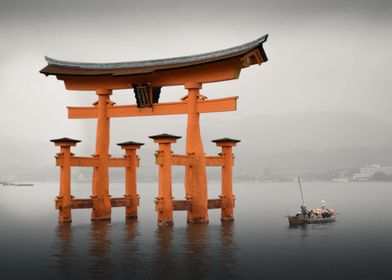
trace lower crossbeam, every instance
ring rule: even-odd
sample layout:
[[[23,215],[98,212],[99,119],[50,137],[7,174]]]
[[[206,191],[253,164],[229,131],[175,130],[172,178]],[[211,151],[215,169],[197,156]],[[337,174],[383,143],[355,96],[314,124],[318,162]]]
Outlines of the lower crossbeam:
[[[71,208],[74,209],[84,209],[93,208],[93,201],[90,197],[86,199],[72,199],[71,202]],[[131,206],[131,202],[130,198],[123,197],[125,198],[110,198],[111,206],[112,207],[127,207]],[[58,203],[56,203],[56,209],[59,209],[63,206]]]
[[[173,200],[173,210],[176,211],[191,211],[192,209],[192,202],[189,200]],[[209,199],[208,202],[208,209],[218,209],[222,208],[223,204],[221,199]]]

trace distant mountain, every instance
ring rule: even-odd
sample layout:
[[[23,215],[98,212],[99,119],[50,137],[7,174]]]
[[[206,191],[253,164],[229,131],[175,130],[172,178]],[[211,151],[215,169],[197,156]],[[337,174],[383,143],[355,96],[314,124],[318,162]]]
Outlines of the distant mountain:
[[[239,155],[237,161],[238,167],[255,173],[261,173],[266,167],[273,170],[280,169],[299,169],[306,170],[322,168],[358,168],[367,164],[378,163],[384,165],[392,165],[392,123],[385,123],[358,112],[326,112],[304,112],[280,114],[262,114],[250,116],[232,121],[227,125],[223,125],[219,127],[217,123],[205,129],[212,136],[217,135],[223,132],[232,137],[239,137],[242,141],[235,149],[235,154]]]
[[[233,152],[237,155],[237,168],[257,172],[268,166],[275,168],[290,168],[299,167],[303,168],[334,167],[356,167],[374,163],[379,163],[385,165],[392,165],[392,123],[384,123],[359,112],[329,112],[309,112],[278,114],[263,114],[251,115],[240,118],[235,118],[235,113],[227,113],[227,118],[222,118],[223,114],[203,115],[201,119],[202,132],[206,154],[217,154],[220,150],[210,141],[215,138],[230,137],[242,139]],[[54,156],[59,150],[46,139],[39,142],[32,142],[27,139],[16,139],[0,134],[0,179],[13,174],[26,174],[37,175],[48,178],[57,175],[54,163]],[[173,146],[175,153],[183,153],[185,144],[186,118],[169,116],[159,119],[155,117],[144,123],[135,119],[119,120],[114,121],[111,127],[112,145],[111,151],[113,156],[121,156],[123,152],[114,143],[131,140],[146,142],[139,153],[142,159],[141,165],[151,166],[143,169],[154,168],[154,152],[157,147],[147,136],[159,133],[166,132],[180,135],[184,137]],[[90,122],[83,140],[74,151],[78,155],[88,155],[94,152],[95,136],[95,122]]]
[[[15,177],[24,177],[28,178],[36,176],[38,174],[47,176],[47,170],[56,170],[49,167],[54,165],[54,157],[57,151],[49,142],[43,141],[30,141],[27,139],[19,139],[0,134],[0,179],[7,179]]]
[[[280,114],[264,114],[254,115],[232,121],[226,125],[225,122],[205,125],[208,136],[228,135],[243,140],[238,146],[238,152],[254,153],[261,154],[281,153],[299,149],[314,150],[325,150],[336,149],[344,147],[364,147],[387,146],[392,145],[392,123],[387,123],[381,122],[364,114],[356,112],[304,112]]]
[[[245,170],[258,174],[263,172],[267,169],[275,171],[280,170],[314,170],[337,169],[350,169],[354,168],[358,169],[363,166],[376,163],[385,166],[392,166],[392,145],[388,146],[364,147],[348,147],[318,151],[310,150],[295,150],[287,152],[263,155],[253,154],[255,155],[249,155],[241,154],[237,160],[238,166]]]

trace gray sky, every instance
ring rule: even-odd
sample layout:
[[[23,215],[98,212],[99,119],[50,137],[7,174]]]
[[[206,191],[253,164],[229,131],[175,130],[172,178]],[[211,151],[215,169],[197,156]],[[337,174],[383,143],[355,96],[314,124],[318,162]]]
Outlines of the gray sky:
[[[226,113],[216,116],[224,121],[228,118],[240,118],[251,114],[266,113],[276,114],[293,111],[344,110],[362,112],[385,122],[392,122],[391,68],[392,54],[392,1],[332,1],[294,1],[290,0],[258,1],[171,1],[124,1],[6,0],[0,0],[0,80],[1,88],[0,133],[19,138],[30,137],[35,140],[44,140],[60,136],[82,137],[87,126],[94,126],[93,121],[79,120],[67,120],[65,107],[69,105],[89,105],[97,99],[92,92],[67,92],[62,82],[37,72],[46,65],[44,55],[59,59],[92,62],[128,61],[196,54],[235,46],[255,39],[267,33],[271,36],[264,45],[269,61],[260,67],[256,66],[243,70],[239,80],[203,86],[203,93],[211,98],[236,95],[240,95],[238,112]],[[130,121],[130,126],[147,125],[165,126],[169,120],[184,120],[180,117],[146,118],[138,122]],[[163,89],[163,101],[175,100],[185,95],[185,90],[179,87]],[[113,100],[121,104],[134,100],[129,91],[119,91],[113,95]],[[156,129],[161,132],[166,129]]]

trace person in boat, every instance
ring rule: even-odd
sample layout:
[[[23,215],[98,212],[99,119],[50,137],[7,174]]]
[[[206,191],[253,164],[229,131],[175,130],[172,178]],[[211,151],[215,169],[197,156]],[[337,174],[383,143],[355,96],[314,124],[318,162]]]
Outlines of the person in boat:
[[[333,214],[333,212],[329,209],[327,208],[326,203],[324,200],[322,200],[320,205],[321,213],[323,218],[328,218],[332,216]]]
[[[320,205],[320,209],[325,210],[327,210],[326,204],[325,200],[322,200]]]
[[[306,205],[302,204],[304,205],[301,205],[301,218],[304,219],[309,219],[310,215],[309,217],[309,212]]]

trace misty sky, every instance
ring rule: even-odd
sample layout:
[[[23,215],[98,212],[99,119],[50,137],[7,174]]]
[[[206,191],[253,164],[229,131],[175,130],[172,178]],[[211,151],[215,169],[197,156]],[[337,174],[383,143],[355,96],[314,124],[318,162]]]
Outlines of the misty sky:
[[[222,49],[248,42],[268,33],[270,37],[264,46],[269,62],[243,70],[239,80],[203,86],[203,93],[211,98],[236,95],[240,96],[237,112],[215,115],[217,119],[238,118],[252,114],[318,110],[360,111],[385,122],[392,122],[391,66],[392,56],[392,1],[317,1],[313,0],[235,1],[145,1],[91,0],[87,1],[43,0],[0,0],[0,82],[1,86],[0,135],[43,140],[64,136],[83,138],[84,130],[89,120],[67,120],[65,107],[69,105],[89,105],[97,99],[92,92],[67,92],[62,82],[38,73],[45,65],[44,55],[63,60],[94,62],[128,61],[170,57],[194,54]],[[162,101],[176,100],[187,93],[182,87],[163,88]],[[163,125],[174,117],[147,118],[132,123],[134,130],[139,125]],[[114,92],[113,100],[120,104],[134,102],[133,94],[128,91]],[[157,128],[157,133],[168,130]]]

